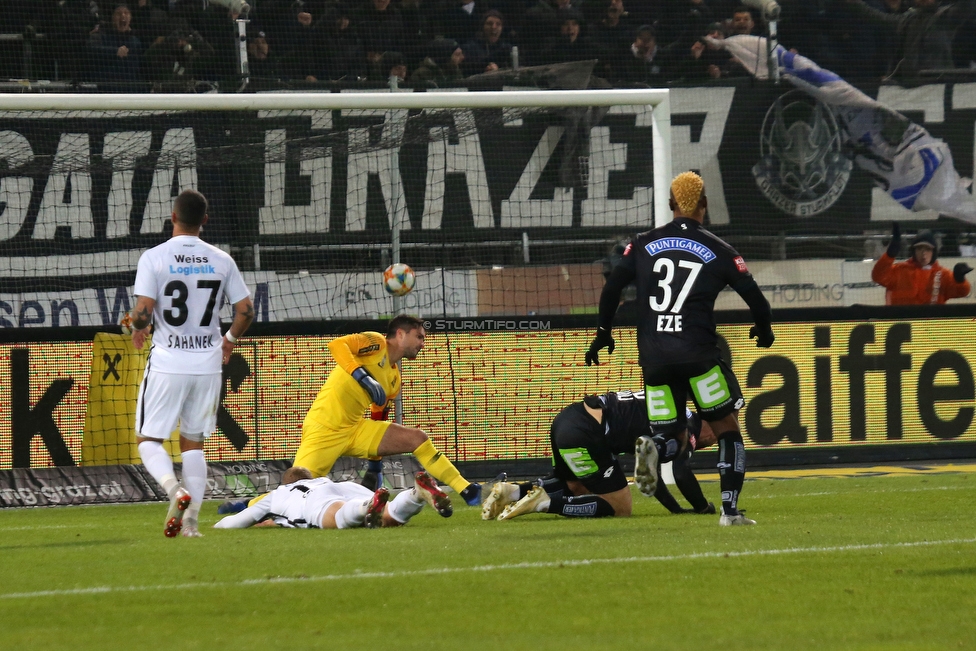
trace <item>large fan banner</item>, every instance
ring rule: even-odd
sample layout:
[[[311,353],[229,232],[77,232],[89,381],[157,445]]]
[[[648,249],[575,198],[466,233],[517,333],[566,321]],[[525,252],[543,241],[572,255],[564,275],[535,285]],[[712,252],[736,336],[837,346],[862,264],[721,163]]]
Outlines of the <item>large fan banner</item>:
[[[905,116],[862,92],[831,71],[823,69],[810,59],[777,45],[774,54],[783,78],[829,107],[832,115],[811,125],[798,121],[788,126],[782,115],[786,109],[782,97],[775,101],[770,145],[782,155],[768,153],[756,167],[763,170],[756,176],[772,177],[778,183],[811,189],[831,177],[837,178],[850,172],[849,157],[893,199],[911,211],[935,210],[944,215],[976,224],[976,202],[968,189],[973,180],[961,178],[955,168],[949,145]],[[770,71],[765,59],[767,40],[762,37],[741,35],[718,41],[710,39],[713,44],[720,44],[743,64],[756,78],[767,79]],[[817,157],[817,148],[836,136],[841,150],[828,157]],[[831,133],[827,125],[835,119],[840,128],[838,134]]]

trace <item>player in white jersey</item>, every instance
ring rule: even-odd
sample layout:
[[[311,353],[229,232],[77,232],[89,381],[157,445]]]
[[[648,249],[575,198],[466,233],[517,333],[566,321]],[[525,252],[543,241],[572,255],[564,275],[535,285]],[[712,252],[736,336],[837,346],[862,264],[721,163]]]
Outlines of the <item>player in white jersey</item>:
[[[232,257],[198,238],[202,227],[208,220],[206,197],[194,190],[184,191],[175,199],[172,216],[173,238],[143,253],[138,264],[135,285],[136,305],[131,316],[133,345],[140,350],[149,334],[150,322],[154,327],[151,350],[139,392],[136,421],[137,444],[144,465],[171,498],[164,530],[166,537],[175,537],[181,532],[188,537],[199,536],[198,519],[206,485],[207,468],[203,450],[205,441],[216,428],[216,416],[221,387],[221,365],[228,362],[235,343],[253,321],[254,311],[250,293]],[[179,424],[183,478],[182,487],[176,477],[170,456],[162,446]],[[221,337],[218,313],[222,296],[234,306],[234,320],[225,336]]]
[[[421,511],[425,503],[433,503],[435,497],[428,491],[441,492],[426,472],[417,472],[415,488],[402,491],[389,502],[389,491],[382,487],[374,492],[355,482],[334,482],[326,477],[313,478],[309,470],[298,465],[287,470],[282,477],[282,485],[239,513],[227,516],[216,523],[214,528],[233,529],[269,525],[291,528],[345,529],[359,527],[371,528],[401,526]]]

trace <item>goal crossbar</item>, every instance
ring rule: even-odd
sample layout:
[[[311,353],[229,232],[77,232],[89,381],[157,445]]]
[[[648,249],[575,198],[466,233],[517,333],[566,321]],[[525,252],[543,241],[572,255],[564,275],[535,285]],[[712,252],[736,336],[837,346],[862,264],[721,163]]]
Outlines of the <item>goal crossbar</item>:
[[[616,105],[647,105],[668,110],[669,89],[602,89],[598,90],[537,90],[458,92],[431,91],[423,92],[266,93],[250,94],[9,94],[0,95],[0,110],[185,110],[204,111],[208,110],[391,109],[535,107],[604,107]]]

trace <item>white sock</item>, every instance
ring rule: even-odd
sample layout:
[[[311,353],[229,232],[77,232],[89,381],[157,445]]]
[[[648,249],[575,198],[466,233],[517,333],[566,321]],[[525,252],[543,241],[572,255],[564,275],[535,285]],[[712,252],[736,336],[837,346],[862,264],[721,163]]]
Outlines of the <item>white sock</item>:
[[[414,490],[404,490],[397,494],[387,505],[387,511],[395,521],[401,524],[405,524],[408,520],[419,513],[422,509],[426,502],[417,496]]]
[[[178,481],[175,475],[172,460],[160,441],[152,440],[147,440],[139,443],[138,448],[143,463],[147,470],[166,492],[168,497],[172,497],[179,485]]]
[[[504,488],[507,494],[506,496],[509,501],[518,501],[520,498],[520,489],[518,484],[514,483],[505,482]]]
[[[193,449],[181,453],[182,463],[183,485],[190,494],[191,502],[184,519],[196,525],[198,515],[200,511],[206,487],[207,467],[203,450]]]
[[[368,506],[371,500],[362,502],[354,501],[345,502],[341,508],[335,513],[335,520],[337,529],[343,529],[359,527],[364,523]]]

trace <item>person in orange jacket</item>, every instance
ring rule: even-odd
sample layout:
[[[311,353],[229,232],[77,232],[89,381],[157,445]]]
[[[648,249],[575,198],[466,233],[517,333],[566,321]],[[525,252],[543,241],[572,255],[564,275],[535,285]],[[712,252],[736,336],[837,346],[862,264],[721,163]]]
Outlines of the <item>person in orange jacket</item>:
[[[951,272],[936,261],[938,253],[936,242],[932,232],[927,230],[920,231],[911,242],[912,257],[902,262],[895,262],[901,243],[900,226],[895,222],[892,231],[892,239],[885,254],[876,262],[872,272],[872,280],[886,288],[886,305],[910,305],[943,304],[949,299],[967,296],[970,291],[970,284],[964,276],[973,269],[964,262],[957,263]]]

